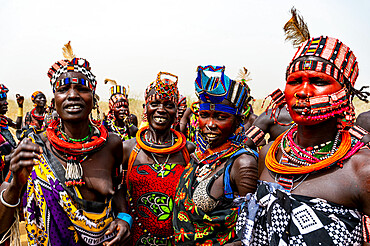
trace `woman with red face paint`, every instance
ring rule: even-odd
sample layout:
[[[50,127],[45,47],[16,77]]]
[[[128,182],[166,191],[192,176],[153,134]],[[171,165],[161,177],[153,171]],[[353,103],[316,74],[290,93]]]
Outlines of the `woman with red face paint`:
[[[110,88],[111,96],[109,100],[109,108],[110,110],[107,116],[107,119],[104,120],[103,123],[109,132],[113,132],[119,135],[123,141],[133,138],[136,134],[138,129],[130,121],[130,115],[126,89],[124,86],[117,85],[115,84]],[[116,83],[113,79],[108,81],[113,81]]]
[[[160,72],[157,77],[156,81],[150,84],[145,93],[145,107],[144,112],[148,125],[141,128],[136,134],[136,138],[123,142],[124,152],[123,160],[124,168],[127,167],[127,181],[129,197],[129,208],[133,221],[131,243],[128,245],[174,245],[174,233],[172,223],[172,216],[176,186],[181,175],[185,167],[189,161],[189,152],[194,152],[194,145],[188,142],[183,134],[171,128],[176,118],[178,100],[179,96],[177,86],[177,76],[168,73]]]
[[[356,127],[350,128],[354,117],[352,101],[354,94],[365,100],[368,94],[353,88],[358,75],[358,64],[352,51],[338,39],[323,36],[307,40],[299,48],[287,69],[287,80],[284,93],[279,93],[272,105],[276,107],[285,103],[294,122],[290,128],[261,150],[259,162],[259,185],[255,194],[250,196],[239,218],[238,229],[244,245],[369,245],[370,183],[370,151],[362,141],[364,133]]]
[[[29,245],[109,245],[124,244],[128,238],[130,230],[129,226],[131,222],[127,213],[125,203],[125,189],[119,189],[119,185],[122,180],[122,176],[116,177],[121,169],[122,153],[122,144],[120,138],[115,134],[109,134],[105,128],[100,122],[91,121],[89,116],[92,110],[96,85],[95,77],[90,70],[89,62],[84,59],[75,57],[68,42],[65,48],[65,60],[58,61],[49,70],[48,75],[54,92],[55,106],[60,118],[52,122],[44,133],[39,135],[30,134],[29,138],[23,139],[14,152],[11,159],[10,169],[14,178],[2,190],[0,196],[0,216],[1,220],[0,232],[13,221],[14,209],[19,205],[21,190],[25,187],[24,202],[24,209],[28,241]]]
[[[203,143],[197,142],[197,149],[192,155],[192,159],[181,177],[176,193],[174,215],[174,224],[176,245],[238,245],[235,229],[235,225],[238,214],[238,207],[233,205],[233,199],[239,195],[244,195],[255,191],[257,182],[257,154],[244,145],[243,114],[247,108],[246,101],[248,91],[245,83],[231,80],[224,73],[225,67],[211,66],[199,66],[197,78],[195,84],[197,94],[200,100],[199,117],[199,130]],[[221,73],[221,77],[208,77],[204,71]]]

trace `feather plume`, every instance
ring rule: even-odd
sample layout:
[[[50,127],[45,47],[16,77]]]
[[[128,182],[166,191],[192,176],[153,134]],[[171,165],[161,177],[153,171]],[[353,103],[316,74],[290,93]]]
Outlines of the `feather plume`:
[[[72,48],[70,44],[71,41],[68,42],[68,43],[64,45],[63,50],[63,56],[70,61],[71,61],[75,58],[77,57],[73,54],[73,52]]]
[[[250,73],[244,66],[243,69],[240,69],[238,74],[237,79],[244,83],[249,82],[247,81],[253,80],[250,77]]]
[[[307,25],[304,21],[303,17],[297,13],[297,10],[293,7],[292,6],[291,11],[292,16],[291,18],[284,26],[283,28],[285,33],[286,39],[285,37],[286,42],[288,40],[292,42],[293,46],[297,48],[300,44],[309,39],[310,39],[310,34]]]
[[[113,85],[117,85],[116,81],[111,79],[106,78],[104,81],[104,84],[108,84],[108,83]]]

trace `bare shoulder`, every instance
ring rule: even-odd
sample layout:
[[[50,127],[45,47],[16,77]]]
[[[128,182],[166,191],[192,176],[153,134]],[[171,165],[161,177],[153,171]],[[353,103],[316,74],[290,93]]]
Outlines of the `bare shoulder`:
[[[190,154],[194,152],[196,147],[194,143],[189,141],[186,142],[186,147],[189,153]]]
[[[257,159],[251,155],[245,153],[243,154],[242,154],[235,159],[233,166],[236,170],[240,170],[246,167],[253,167],[257,168]]]
[[[123,151],[126,152],[131,152],[133,150],[137,143],[136,140],[136,138],[132,138],[132,139],[127,140],[122,143],[123,147]]]
[[[364,112],[358,115],[357,119],[356,120],[356,125],[358,125],[360,126],[369,132],[370,132],[370,111],[365,111],[367,112]]]
[[[107,143],[108,145],[114,148],[117,147],[121,146],[121,139],[116,133],[110,132],[109,131],[109,135]]]
[[[348,163],[351,164],[355,176],[354,179],[356,181],[359,188],[359,197],[361,208],[365,213],[365,214],[370,215],[370,160],[370,149],[360,149],[356,154],[352,156]]]

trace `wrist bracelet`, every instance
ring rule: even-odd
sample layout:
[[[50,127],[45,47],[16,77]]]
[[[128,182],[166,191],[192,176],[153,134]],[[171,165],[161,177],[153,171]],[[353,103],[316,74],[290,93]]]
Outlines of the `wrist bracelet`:
[[[0,195],[0,200],[3,205],[7,207],[12,208],[17,207],[20,203],[20,198],[19,198],[17,203],[13,205],[8,203],[3,199],[3,195],[6,190],[5,188],[4,191],[3,189]]]
[[[18,107],[18,112],[17,116],[19,117],[23,117],[23,107]]]
[[[130,229],[133,223],[133,220],[130,214],[122,212],[120,212],[119,214],[118,212],[117,218],[125,221],[129,224],[130,227]]]

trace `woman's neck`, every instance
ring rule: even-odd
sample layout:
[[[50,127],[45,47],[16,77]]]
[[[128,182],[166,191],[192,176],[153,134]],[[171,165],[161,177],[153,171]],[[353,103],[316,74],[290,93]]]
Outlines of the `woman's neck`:
[[[35,109],[35,111],[34,111],[36,115],[38,115],[42,116],[43,115],[45,111],[45,107],[40,106],[36,106]]]
[[[117,127],[121,127],[122,128],[126,126],[126,124],[124,120],[122,119],[116,119],[114,123]]]
[[[298,125],[297,135],[295,140],[298,145],[304,148],[306,148],[310,146],[315,146],[328,141],[334,140],[336,135],[338,131],[337,124],[337,118],[333,118],[314,125]]]
[[[67,122],[63,121],[63,126],[62,130],[71,138],[76,139],[81,139],[85,137],[90,134],[90,130],[89,128],[90,122],[88,118],[86,121],[74,122]]]
[[[170,129],[165,130],[164,132],[160,132],[155,130],[150,126],[149,127],[145,134],[146,134],[146,138],[151,142],[157,144],[162,144],[167,142],[171,140],[172,136]]]

